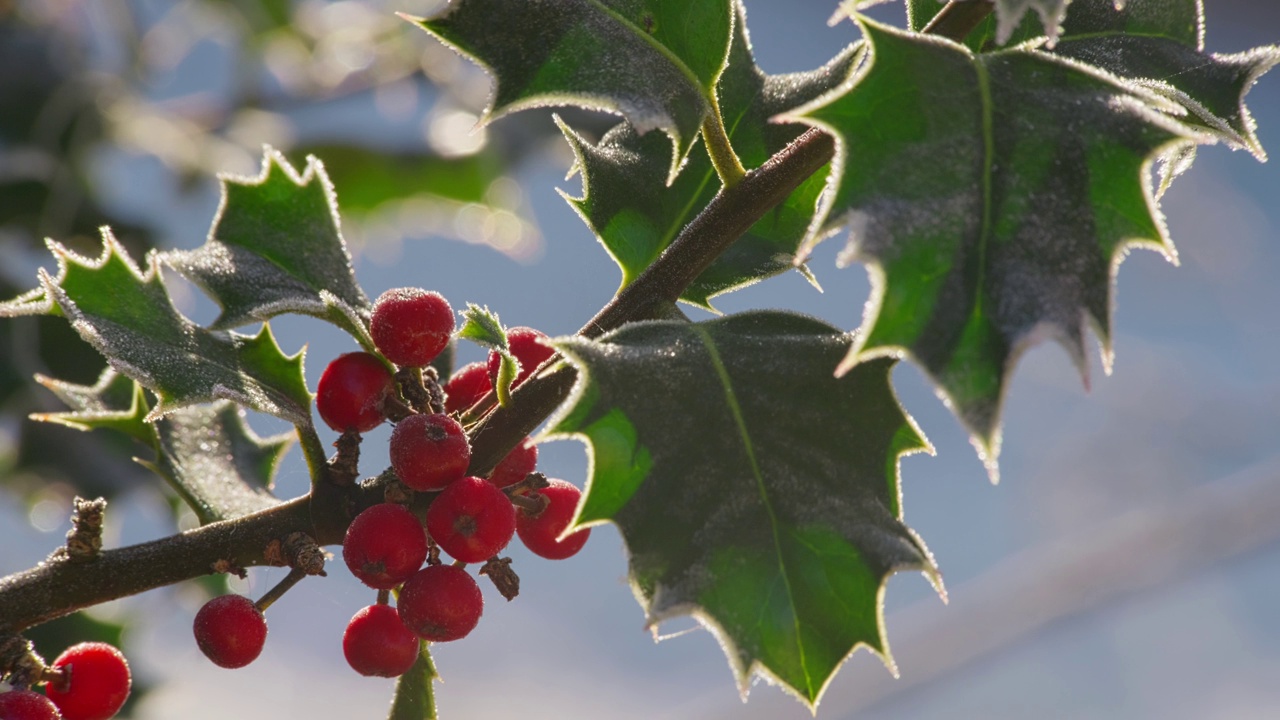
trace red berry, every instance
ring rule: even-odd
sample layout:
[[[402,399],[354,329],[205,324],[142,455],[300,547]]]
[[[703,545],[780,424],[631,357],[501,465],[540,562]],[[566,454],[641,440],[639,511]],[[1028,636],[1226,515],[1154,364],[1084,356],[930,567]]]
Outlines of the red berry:
[[[130,692],[131,678],[128,665],[121,651],[105,642],[84,642],[68,648],[54,662],[52,667],[64,673],[64,679],[51,681],[46,687],[47,696],[58,708],[64,720],[105,720],[114,716],[124,704]]]
[[[350,620],[343,637],[343,651],[349,665],[362,676],[398,677],[410,669],[419,653],[419,639],[404,625],[395,609],[387,605],[371,605],[360,610]]]
[[[517,515],[517,532],[521,540],[529,550],[542,557],[555,560],[571,557],[581,550],[590,535],[590,529],[579,530],[562,539],[558,539],[571,522],[581,495],[579,489],[564,480],[550,479],[548,487],[538,491],[548,497],[549,503],[542,513],[535,518],[522,511]]]
[[[501,460],[490,474],[488,479],[498,488],[504,488],[521,481],[536,469],[538,453],[537,447],[526,437]]]
[[[516,520],[514,507],[507,495],[489,481],[474,477],[465,477],[450,485],[433,500],[426,514],[427,530],[440,548],[454,558],[464,562],[482,562],[494,556],[506,546],[514,535]]]
[[[521,368],[512,384],[513,388],[524,382],[536,368],[557,352],[553,348],[540,342],[547,339],[546,335],[537,330],[526,327],[514,327],[506,331],[509,349],[519,362]],[[496,383],[501,357],[496,351],[490,351],[487,364],[487,370],[491,383]]]
[[[444,386],[445,398],[445,412],[450,414],[463,412],[472,406],[492,390],[492,383],[485,363],[474,362],[462,367],[453,374]]]
[[[408,367],[425,366],[439,354],[448,343],[455,327],[454,312],[441,294],[417,288],[400,288],[385,291],[374,304],[370,326],[370,333],[376,347],[389,360],[399,366]]]
[[[376,356],[363,352],[354,352],[341,355],[328,364],[317,386],[316,406],[320,416],[329,427],[338,432],[354,429],[358,432],[366,432],[378,426],[385,418],[380,405],[387,394],[394,392],[394,381],[390,372]]]
[[[389,451],[391,465],[400,480],[415,490],[438,490],[463,477],[470,462],[470,448],[464,431],[456,421],[444,414],[420,414],[411,416],[398,423],[391,435]]]
[[[202,653],[218,666],[231,669],[247,666],[259,656],[263,648],[267,633],[267,624],[262,613],[250,599],[239,595],[229,594],[210,599],[197,613],[193,626],[195,638]]]
[[[47,698],[42,694],[28,690],[14,690],[8,692],[0,693],[0,719],[7,720],[59,720],[58,708]]]
[[[404,584],[399,598],[398,613],[405,625],[420,638],[430,641],[440,642],[457,640],[469,634],[479,622],[483,609],[483,598],[478,584],[464,569],[450,565],[434,565],[422,569]]]
[[[426,558],[428,550],[425,532],[417,517],[405,507],[390,503],[382,503],[368,508],[359,514],[348,527],[342,550],[344,560],[354,575],[369,587],[381,590],[390,589],[400,584],[421,567]]]

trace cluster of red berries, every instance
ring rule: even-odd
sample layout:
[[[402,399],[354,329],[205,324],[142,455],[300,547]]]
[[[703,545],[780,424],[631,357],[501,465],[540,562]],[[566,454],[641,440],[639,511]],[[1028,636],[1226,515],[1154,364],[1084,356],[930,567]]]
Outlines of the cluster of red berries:
[[[117,648],[103,642],[84,642],[68,648],[51,664],[44,695],[31,690],[20,689],[0,693],[0,720],[106,720],[116,715],[127,700],[131,686],[131,674],[126,660]]]
[[[502,358],[494,351],[485,364],[474,363],[458,370],[442,388],[443,412],[416,411],[400,399],[398,380],[388,364],[410,369],[426,367],[448,344],[455,329],[454,313],[442,295],[418,289],[396,289],[383,294],[374,305],[369,332],[381,357],[360,351],[341,355],[327,366],[319,382],[316,401],[320,416],[334,431],[364,433],[400,413],[388,447],[393,472],[407,489],[433,493],[423,520],[401,504],[386,502],[365,509],[350,524],[343,545],[343,559],[357,579],[379,591],[378,603],[361,609],[350,621],[342,643],[348,663],[362,675],[393,677],[405,673],[416,659],[420,640],[440,642],[463,638],[477,625],[484,606],[480,587],[463,565],[494,560],[516,534],[534,554],[558,560],[575,555],[587,540],[589,529],[562,538],[581,496],[576,486],[556,479],[537,489],[522,482],[536,470],[537,448],[525,438],[484,478],[466,476],[472,452],[459,418],[491,392]],[[267,631],[261,608],[242,596],[224,596],[210,601],[196,616],[195,635],[201,650],[220,667],[241,667],[253,661],[261,651]],[[554,353],[537,330],[515,327],[507,332],[510,350],[522,367],[513,384],[520,384]],[[442,564],[433,546],[457,561],[452,565]],[[389,591],[399,588],[396,608],[388,606]]]

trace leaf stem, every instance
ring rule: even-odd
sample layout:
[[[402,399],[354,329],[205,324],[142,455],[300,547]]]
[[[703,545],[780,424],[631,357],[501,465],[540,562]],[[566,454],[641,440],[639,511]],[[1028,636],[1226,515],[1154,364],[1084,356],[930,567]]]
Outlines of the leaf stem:
[[[950,2],[921,29],[922,33],[935,35],[961,42],[992,12],[993,4],[990,0],[954,0]]]
[[[328,472],[328,464],[323,444],[313,424],[309,424],[296,426],[301,448],[309,470],[311,482],[311,486],[313,490],[326,480]]]
[[[734,186],[724,188],[645,271],[623,289],[577,333],[593,339],[627,322],[662,317],[698,275],[746,231],[834,156],[834,139],[818,130],[810,129]],[[484,477],[523,438],[531,433],[568,397],[576,379],[576,372],[564,363],[557,369],[534,375],[513,392],[509,406],[496,408],[474,426],[471,433],[472,455],[469,474]]]
[[[724,187],[732,188],[744,179],[746,171],[733,149],[725,128],[719,105],[713,92],[709,100],[710,111],[702,124],[702,135],[712,163]]]

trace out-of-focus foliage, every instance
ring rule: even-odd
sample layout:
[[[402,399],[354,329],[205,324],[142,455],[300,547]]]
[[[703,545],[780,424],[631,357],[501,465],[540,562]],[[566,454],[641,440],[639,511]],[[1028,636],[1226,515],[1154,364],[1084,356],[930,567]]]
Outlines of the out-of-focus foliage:
[[[397,11],[429,15],[442,4],[431,0],[189,0],[182,2],[31,2],[0,3],[0,214],[0,297],[11,298],[29,286],[36,267],[48,263],[45,237],[92,257],[99,252],[99,228],[107,224],[132,256],[141,258],[149,249],[190,249],[202,244],[207,226],[189,223],[218,194],[216,174],[255,175],[264,143],[276,147],[300,167],[310,153],[321,157],[338,188],[345,232],[356,253],[395,254],[400,242],[437,235],[488,246],[519,261],[537,256],[542,243],[515,181],[507,176],[523,157],[560,140],[545,114],[475,131],[490,88],[483,73],[394,15]],[[0,336],[0,486],[16,490],[32,504],[73,493],[108,495],[155,479],[129,459],[142,447],[112,433],[89,440],[106,452],[61,453],[71,429],[28,422],[24,415],[61,409],[55,397],[29,382],[35,372],[88,385],[102,372],[102,359],[59,319],[31,317],[2,324]],[[93,469],[81,458],[95,456]]]

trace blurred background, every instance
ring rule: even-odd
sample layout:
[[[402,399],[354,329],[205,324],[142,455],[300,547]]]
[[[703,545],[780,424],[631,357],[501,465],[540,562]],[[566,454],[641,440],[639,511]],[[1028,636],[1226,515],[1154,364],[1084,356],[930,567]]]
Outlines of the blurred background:
[[[905,517],[935,551],[951,595],[945,607],[919,575],[901,575],[888,584],[886,618],[900,680],[861,650],[834,679],[818,712],[821,718],[1280,718],[1280,282],[1280,171],[1243,153],[1211,146],[1162,200],[1182,266],[1140,251],[1121,267],[1115,327],[1116,369],[1108,378],[1095,360],[1088,393],[1060,348],[1041,345],[1021,360],[1007,403],[1001,485],[993,488],[965,436],[916,369],[903,365],[894,374],[900,395],[939,452],[903,461]],[[522,113],[475,132],[490,87],[486,75],[393,14],[437,11],[432,0],[218,0],[93,2],[0,0],[0,297],[34,287],[37,267],[51,267],[44,236],[96,256],[99,226],[107,223],[138,258],[149,248],[194,248],[203,242],[219,199],[216,173],[256,174],[264,142],[281,150],[299,167],[311,152],[323,160],[336,188],[358,277],[371,297],[398,285],[435,288],[459,308],[469,301],[490,305],[508,325],[531,325],[553,335],[573,333],[617,289],[619,271],[554,188],[578,194],[579,180],[563,181],[572,158],[546,110]],[[757,681],[745,706],[712,634],[692,631],[655,644],[627,585],[623,547],[616,531],[604,526],[576,559],[553,564],[512,545],[523,594],[508,605],[486,584],[487,613],[472,637],[435,648],[444,718],[805,718],[809,712],[775,688]],[[343,661],[339,640],[349,617],[374,598],[337,563],[327,579],[304,582],[273,607],[265,654],[247,670],[223,671],[202,658],[189,633],[195,611],[218,579],[155,591],[40,627],[31,636],[48,659],[70,642],[96,637],[121,642],[143,690],[129,706],[135,718],[383,717],[394,682],[357,676]],[[35,565],[62,541],[74,494],[109,496],[107,546],[141,542],[196,524],[154,477],[129,459],[137,449],[113,437],[28,422],[28,412],[61,409],[53,396],[29,381],[34,372],[89,384],[103,364],[59,319],[0,322],[0,576]],[[848,21],[829,28],[830,0],[745,1],[758,62],[770,74],[813,69],[858,36]],[[791,307],[849,329],[858,325],[869,287],[862,268],[836,269],[836,241],[822,245],[811,265],[826,292],[818,293],[794,272],[718,299],[725,313],[759,307]],[[1280,40],[1280,5],[1245,0],[1217,0],[1208,7],[1207,50],[1227,54]],[[355,348],[349,337],[317,320],[286,317],[272,323],[286,352],[306,346],[311,386],[330,358]],[[1264,147],[1280,153],[1280,77],[1265,77],[1248,97]],[[581,486],[587,466],[579,443],[543,444],[540,469]],[[179,309],[198,322],[211,322],[217,310],[197,289],[169,275]],[[277,477],[282,498],[306,492],[306,469],[295,449]],[[257,597],[284,575],[279,569],[256,569],[231,589]],[[386,467],[384,427],[363,444],[365,473]],[[561,110],[583,133],[599,135],[616,119]],[[270,418],[253,417],[261,435],[288,429]],[[902,7],[888,4],[875,15],[901,26]],[[461,347],[459,364],[482,357],[476,348]],[[675,621],[664,634],[694,627]]]

